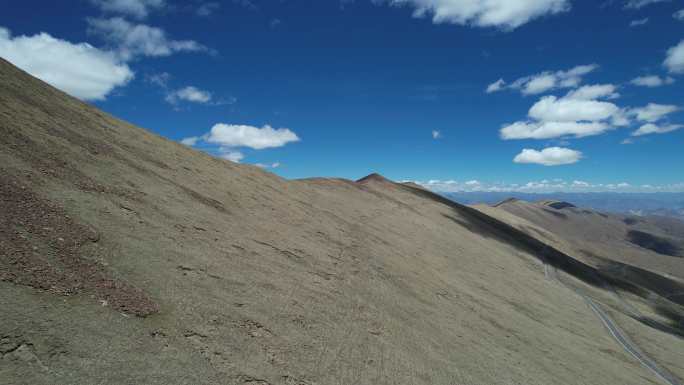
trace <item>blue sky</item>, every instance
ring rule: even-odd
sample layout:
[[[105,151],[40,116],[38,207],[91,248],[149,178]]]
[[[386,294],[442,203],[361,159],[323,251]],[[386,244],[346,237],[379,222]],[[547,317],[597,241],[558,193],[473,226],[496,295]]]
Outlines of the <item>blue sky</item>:
[[[259,164],[284,177],[334,176],[355,179],[375,171],[395,180],[418,180],[438,190],[507,189],[530,191],[684,191],[684,91],[684,2],[671,0],[618,0],[601,2],[569,0],[470,0],[355,0],[263,1],[83,0],[69,2],[69,7],[33,0],[5,1],[0,19],[0,55],[34,75],[121,118],[166,137],[242,163]]]

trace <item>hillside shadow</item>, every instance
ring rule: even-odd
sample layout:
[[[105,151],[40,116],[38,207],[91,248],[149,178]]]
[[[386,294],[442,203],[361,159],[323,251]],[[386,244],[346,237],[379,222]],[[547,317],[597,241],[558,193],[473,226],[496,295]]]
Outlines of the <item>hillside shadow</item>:
[[[616,289],[636,295],[652,305],[657,312],[669,320],[668,326],[646,317],[636,318],[645,325],[684,338],[684,326],[682,322],[684,311],[684,296],[671,295],[675,293],[684,293],[684,285],[661,275],[622,263],[608,260],[594,255],[587,255],[597,267],[592,266],[562,252],[532,236],[508,224],[471,207],[459,204],[433,192],[404,185],[403,188],[415,195],[441,203],[453,209],[458,216],[442,215],[472,232],[487,238],[507,243],[538,258],[542,263],[546,263],[565,273],[570,275],[587,284],[603,290],[610,285]],[[657,303],[654,307],[654,295],[658,297]]]
[[[627,240],[632,243],[646,249],[648,249],[662,255],[677,257],[682,257],[682,250],[677,245],[665,238],[654,235],[646,232],[635,230],[629,230],[627,236]]]

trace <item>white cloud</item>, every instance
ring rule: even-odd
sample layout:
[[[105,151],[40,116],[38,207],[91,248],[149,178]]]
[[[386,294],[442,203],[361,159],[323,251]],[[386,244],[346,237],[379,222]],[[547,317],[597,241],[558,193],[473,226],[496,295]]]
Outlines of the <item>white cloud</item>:
[[[684,20],[684,9],[678,11],[673,14],[673,17],[678,20]]]
[[[544,96],[531,107],[528,113],[530,117],[543,122],[565,122],[588,121],[598,121],[608,119],[620,109],[616,105],[612,103],[594,100],[590,100],[566,98],[558,98],[554,96]]]
[[[46,33],[42,33],[31,36],[20,36],[12,37],[9,30],[0,27],[0,56],[32,75],[71,95],[84,100],[103,100],[116,87],[124,85],[133,78],[134,74],[126,64],[121,62],[111,52],[103,51],[86,43],[72,43],[65,40],[57,39]]]
[[[597,69],[599,65],[595,64],[590,64],[588,65],[583,65],[577,66],[568,71],[561,71],[557,74],[561,79],[566,80],[572,81],[576,77],[585,75]]]
[[[611,84],[598,84],[594,85],[586,85],[579,88],[575,90],[570,91],[566,96],[566,98],[573,99],[586,100],[590,100],[603,98],[614,99],[620,96],[616,91],[617,87]]]
[[[213,2],[202,3],[197,9],[195,13],[199,16],[207,17],[214,13],[214,12],[220,8],[220,3],[211,1]]]
[[[675,79],[671,77],[664,77],[662,78],[658,76],[654,75],[649,75],[645,76],[641,76],[635,78],[630,81],[633,85],[648,87],[657,87],[665,85],[673,84],[675,81]]]
[[[166,5],[164,0],[91,0],[91,2],[105,12],[120,13],[141,19],[147,17],[150,12],[155,9],[161,9]]]
[[[630,125],[629,113],[629,109],[621,109],[611,116],[611,124],[615,126],[622,127]]]
[[[266,169],[270,168],[272,169],[280,167],[281,164],[279,162],[275,162],[270,164],[258,163],[254,164],[255,166]]]
[[[462,25],[471,25],[481,27],[498,27],[508,30],[516,28],[532,20],[543,16],[556,14],[570,10],[570,2],[566,0],[519,0],[515,1],[507,0],[374,0],[375,3],[388,3],[392,5],[409,5],[415,8],[414,17],[431,17],[434,23],[450,23]]]
[[[632,9],[638,9],[643,7],[649,5],[657,3],[671,1],[669,0],[628,0],[625,6],[625,8]]]
[[[675,73],[680,74],[684,73],[684,40],[681,40],[677,45],[672,47],[668,49],[667,53],[666,58],[663,64],[671,73]]]
[[[131,60],[138,56],[149,56],[153,57],[168,56],[174,53],[179,52],[208,51],[206,47],[193,40],[170,40],[162,29],[143,24],[134,24],[120,17],[115,17],[109,19],[91,18],[87,19],[89,27],[88,32],[100,36],[106,41],[116,47],[121,58],[126,61]]]
[[[664,185],[637,185],[625,182],[607,183],[597,183],[580,180],[576,180],[569,182],[559,178],[555,178],[550,180],[532,181],[520,183],[491,182],[482,182],[472,185],[452,180],[431,180],[426,182],[418,181],[413,182],[433,191],[442,193],[453,192],[513,192],[536,193],[563,192],[604,192],[608,191],[613,192],[652,192],[656,191],[667,192],[684,192],[684,183],[675,183]],[[411,180],[407,180],[403,182],[408,182]]]
[[[465,185],[470,186],[476,186],[482,184],[477,180],[470,180],[465,182]]]
[[[201,138],[202,137],[195,136],[194,137],[190,137],[184,138],[179,142],[182,144],[188,146],[195,146]]]
[[[622,108],[611,102],[600,100],[605,98],[612,99],[619,97],[616,86],[611,84],[585,85],[577,89],[572,90],[563,97],[559,97],[551,95],[542,97],[529,109],[528,114],[529,120],[521,121],[505,125],[500,129],[500,137],[505,140],[518,139],[546,139],[568,137],[573,137],[577,138],[601,134],[609,130],[630,125],[632,116],[641,121],[653,122],[672,112],[679,110],[677,106],[650,104],[641,108],[628,109]]]
[[[199,89],[193,86],[188,86],[172,92],[167,95],[165,99],[168,103],[175,104],[179,101],[186,101],[196,103],[204,104],[209,103],[212,99],[212,95],[210,92]]]
[[[674,131],[684,127],[684,125],[679,124],[661,125],[657,125],[653,123],[648,123],[641,126],[638,130],[635,131],[630,135],[635,136],[640,136],[650,134],[662,134]]]
[[[573,122],[575,121],[561,122],[552,121],[550,122],[517,122],[503,127],[500,131],[501,138],[505,140],[522,139],[547,139],[570,136],[573,136],[577,138],[601,134],[613,128],[606,123],[600,122]]]
[[[578,151],[559,147],[550,147],[539,151],[532,149],[524,149],[512,160],[516,163],[533,164],[538,164],[546,166],[553,166],[571,164],[578,162],[582,157],[582,153]]]
[[[211,130],[204,138],[207,142],[227,147],[247,147],[255,149],[261,149],[281,147],[291,142],[296,142],[300,140],[296,134],[287,128],[283,128],[275,129],[268,125],[261,128],[245,125],[221,124],[213,125]]]
[[[269,148],[281,147],[289,143],[300,141],[299,137],[293,132],[287,128],[273,129],[269,124],[261,128],[247,125],[237,125],[220,123],[214,125],[210,131],[204,135],[188,137],[181,140],[180,143],[190,146],[195,146],[202,142],[207,151],[220,157],[235,162],[239,162],[244,159],[245,155],[236,149],[241,147],[245,147],[257,150]],[[279,167],[280,163],[276,162],[264,167],[274,168]]]
[[[672,105],[665,105],[650,103],[646,107],[634,108],[629,110],[629,114],[636,116],[636,119],[640,121],[650,122],[652,123],[657,121],[661,119],[667,115],[677,111],[680,109],[678,106]]]
[[[244,154],[238,151],[232,151],[226,150],[226,151],[220,154],[219,156],[224,159],[237,163],[244,159]]]
[[[168,83],[171,78],[170,74],[166,72],[161,72],[163,73],[156,73],[146,76],[146,81],[150,83],[158,86],[165,89],[168,87]]]
[[[442,138],[442,136],[441,132],[437,130],[433,130],[431,134],[433,139],[438,139]]]
[[[550,74],[542,75],[530,79],[522,90],[523,94],[529,95],[532,94],[538,94],[552,89],[557,86],[557,79],[554,75]]]
[[[208,91],[200,89],[194,86],[187,86],[176,90],[169,89],[168,83],[171,77],[171,75],[165,72],[146,76],[146,81],[150,83],[158,86],[166,91],[165,101],[175,106],[183,101],[214,106],[219,106],[237,103],[237,99],[234,97],[216,99],[214,95]]]
[[[598,68],[599,66],[595,64],[577,66],[567,71],[546,71],[533,75],[520,78],[509,85],[502,79],[490,84],[487,89],[488,93],[499,91],[507,88],[519,90],[523,95],[533,95],[543,93],[554,89],[563,88],[576,88],[582,81],[582,77]]]
[[[501,78],[500,79],[488,85],[486,89],[486,93],[491,93],[496,92],[502,90],[505,86],[506,82]]]
[[[644,25],[648,23],[649,19],[650,18],[642,18],[644,19],[639,19],[631,21],[629,25],[631,26],[629,27],[634,27]]]

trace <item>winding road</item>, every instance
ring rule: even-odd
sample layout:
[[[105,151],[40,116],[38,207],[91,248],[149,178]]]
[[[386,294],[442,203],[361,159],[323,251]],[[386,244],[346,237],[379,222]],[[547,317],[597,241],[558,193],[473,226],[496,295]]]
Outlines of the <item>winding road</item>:
[[[548,264],[545,258],[543,258],[545,276],[548,280],[556,282],[573,291],[583,299],[600,320],[604,326],[619,345],[645,367],[666,383],[670,385],[682,385],[681,381],[666,369],[660,366],[651,358],[646,355],[629,337],[626,333],[621,330],[617,324],[602,307],[601,305],[579,289],[573,286],[567,285],[559,279],[556,268]]]

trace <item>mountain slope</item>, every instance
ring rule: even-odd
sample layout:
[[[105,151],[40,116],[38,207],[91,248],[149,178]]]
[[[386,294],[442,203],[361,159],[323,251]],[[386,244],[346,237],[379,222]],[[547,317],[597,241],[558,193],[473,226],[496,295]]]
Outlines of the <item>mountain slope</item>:
[[[501,192],[473,192],[460,192],[444,193],[447,197],[463,204],[486,204],[493,205],[501,201],[512,197],[531,202],[546,199],[550,199],[571,202],[578,207],[589,208],[603,212],[630,215],[669,217],[675,219],[684,220],[684,193],[671,193],[663,192],[641,193],[611,192],[565,192],[543,193]]]
[[[669,367],[681,373],[681,366],[673,360],[666,343],[658,338],[660,330],[677,338],[675,345],[679,345],[684,337],[684,291],[682,287],[682,259],[677,253],[665,254],[662,247],[653,249],[653,240],[664,243],[669,251],[675,251],[684,238],[681,231],[684,224],[674,219],[654,217],[645,218],[604,213],[578,208],[566,202],[544,201],[533,203],[512,199],[507,199],[493,206],[477,205],[476,209],[511,226],[522,233],[522,237],[530,237],[549,248],[549,252],[542,252],[551,266],[557,266],[577,277],[584,277],[584,281],[594,281],[593,287],[573,287],[579,295],[597,300],[609,308],[611,320],[626,332],[630,345],[624,348],[637,352],[634,356],[642,362],[656,361],[669,362]],[[559,251],[582,265],[578,267],[559,264],[553,251]],[[660,368],[658,375],[669,383],[681,383],[668,369]],[[645,235],[646,243],[636,243],[632,237],[633,232],[639,232]],[[560,275],[555,280],[565,281]]]
[[[358,183],[339,179],[285,180],[258,168],[217,159],[132,126],[68,96],[0,60],[0,176],[1,180],[0,269],[0,383],[36,384],[203,383],[210,384],[582,384],[657,384],[661,381],[618,346],[582,299],[572,290],[545,278],[538,247],[503,223],[425,191],[374,176]],[[681,341],[668,332],[656,331],[649,335],[666,349],[660,352],[670,370],[683,374]],[[578,287],[588,284],[568,276]]]
[[[576,207],[566,202],[544,201],[534,203],[518,200],[507,200],[495,205],[497,210],[489,209],[485,206],[476,206],[496,216],[497,212],[504,211],[526,220],[541,228],[562,238],[572,245],[577,255],[590,259],[597,257],[629,264],[660,274],[670,275],[684,281],[684,223],[671,218],[641,217],[602,213],[598,211]]]

